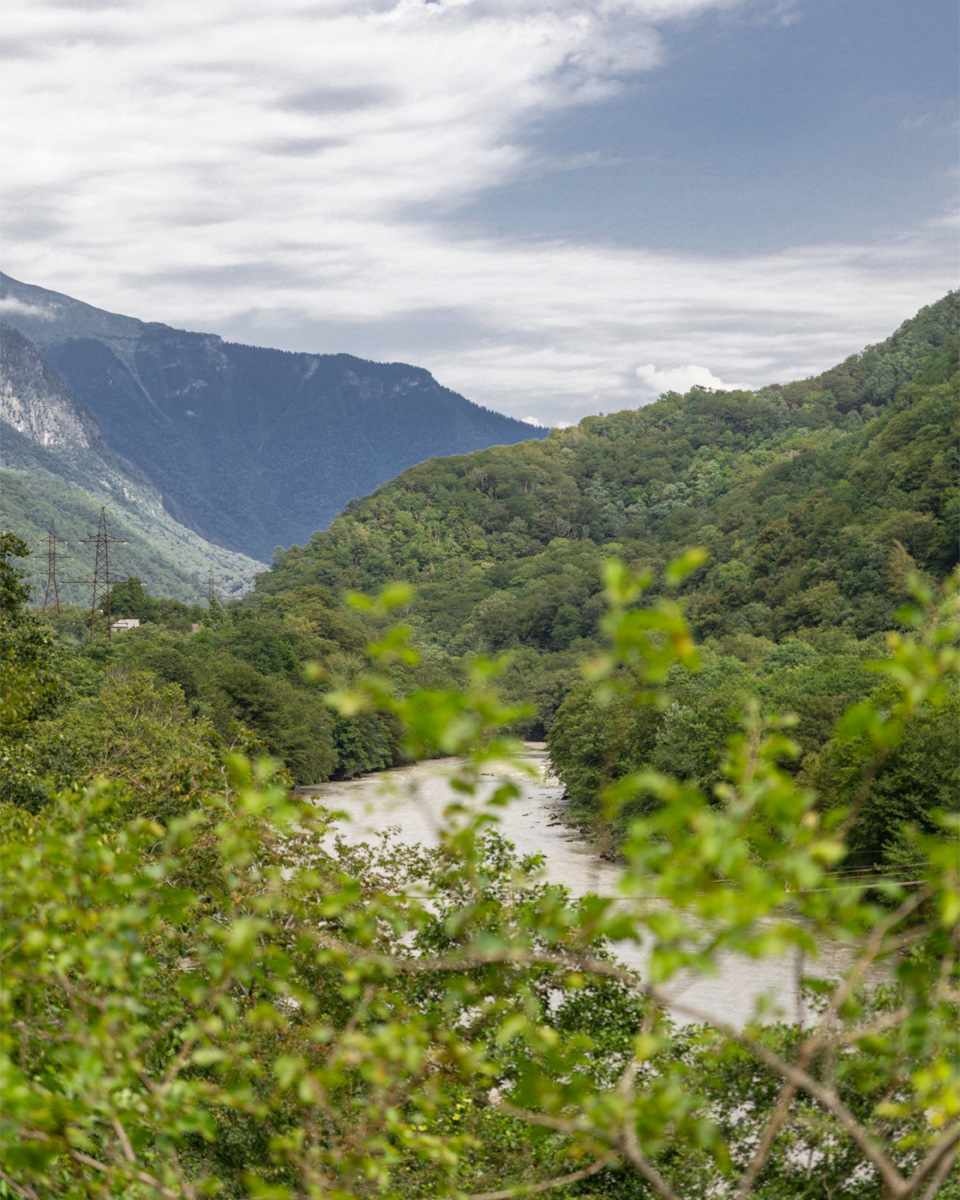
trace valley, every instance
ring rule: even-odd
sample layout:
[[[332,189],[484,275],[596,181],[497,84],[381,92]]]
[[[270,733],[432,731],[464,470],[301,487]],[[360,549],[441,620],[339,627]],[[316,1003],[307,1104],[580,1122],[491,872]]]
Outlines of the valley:
[[[40,617],[25,569],[43,570],[16,529],[2,535],[0,807],[6,900],[5,1063],[16,1121],[32,1135],[7,1147],[13,1176],[78,1199],[91,1178],[109,1178],[146,1200],[212,1190],[228,1196],[511,1197],[529,1189],[615,1200],[742,1194],[761,1200],[957,1196],[957,808],[960,756],[957,543],[958,296],[954,292],[824,375],[753,392],[695,389],[538,438],[420,461],[373,489],[227,596],[202,604],[157,594],[149,544],[136,545],[145,573],[113,586],[109,612],[140,624],[108,639],[105,616],[71,604]],[[4,507],[37,531],[67,487],[117,489],[141,518],[160,494],[36,347],[10,333],[23,382],[6,389]],[[100,323],[119,363],[145,333]],[[89,396],[100,385],[89,346],[80,355]],[[326,806],[359,817],[339,837]],[[206,364],[221,348],[190,342]]]
[[[0,1200],[960,1200],[960,310],[957,5],[946,0],[357,0],[145,4],[121,0],[9,0],[3,35],[3,268],[0,272]]]

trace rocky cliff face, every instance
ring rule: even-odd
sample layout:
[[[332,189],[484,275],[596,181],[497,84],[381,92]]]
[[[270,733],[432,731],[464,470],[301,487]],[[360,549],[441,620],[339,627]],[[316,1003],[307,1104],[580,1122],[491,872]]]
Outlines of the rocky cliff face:
[[[111,448],[141,468],[162,490],[165,506],[179,521],[219,544],[267,561],[276,546],[305,542],[350,501],[425,459],[545,436],[546,432],[476,405],[438,384],[427,371],[410,365],[373,363],[343,354],[298,354],[228,343],[213,335],[186,332],[107,313],[62,295],[0,276],[0,289],[7,321],[33,339],[98,421]]]
[[[0,513],[4,527],[12,529],[36,550],[53,519],[70,561],[69,575],[81,575],[92,566],[91,549],[81,541],[95,531],[100,505],[109,508],[112,531],[125,542],[118,550],[114,568],[121,574],[137,574],[153,592],[193,602],[205,595],[209,570],[215,571],[218,593],[226,599],[243,593],[266,564],[208,542],[176,520],[151,478],[110,448],[97,421],[30,341],[16,330],[0,325]],[[83,589],[66,585],[61,594],[65,599],[89,602]]]
[[[42,357],[34,344],[16,330],[6,325],[0,325],[0,359],[3,365],[0,381],[0,420],[39,445],[45,447],[102,448],[106,445],[102,430],[94,417],[78,400],[55,370]]]

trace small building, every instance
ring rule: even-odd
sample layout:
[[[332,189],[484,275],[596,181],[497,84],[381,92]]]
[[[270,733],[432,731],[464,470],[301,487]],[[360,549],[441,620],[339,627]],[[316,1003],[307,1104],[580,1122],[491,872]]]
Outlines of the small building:
[[[116,633],[123,632],[140,627],[140,620],[133,618],[126,618],[124,619],[119,619],[111,624],[111,632]]]

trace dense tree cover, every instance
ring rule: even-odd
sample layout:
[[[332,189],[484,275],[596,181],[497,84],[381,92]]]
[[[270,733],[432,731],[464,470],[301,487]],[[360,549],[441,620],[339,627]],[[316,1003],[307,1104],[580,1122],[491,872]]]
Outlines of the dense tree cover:
[[[632,708],[623,701],[599,694],[593,684],[581,681],[566,695],[547,736],[552,764],[566,785],[574,816],[593,827],[600,816],[596,801],[606,784],[646,767],[670,772],[711,791],[721,780],[726,744],[737,731],[736,714],[751,695],[764,713],[791,712],[791,736],[800,753],[794,761],[783,765],[801,784],[816,787],[823,811],[848,805],[862,765],[862,751],[835,738],[834,729],[845,708],[868,697],[881,706],[887,697],[877,674],[870,669],[872,658],[884,652],[879,638],[831,653],[816,650],[800,640],[772,647],[752,669],[738,659],[703,649],[697,673],[673,670],[657,705]],[[850,834],[850,857],[859,867],[895,866],[904,860],[901,830],[910,823],[930,830],[930,812],[956,810],[960,793],[960,694],[954,680],[938,697],[937,703],[915,715],[910,743],[892,752]],[[640,795],[620,812],[612,834],[618,839],[630,818],[645,810],[653,797]]]
[[[107,638],[105,616],[98,614],[94,640],[89,637],[89,612],[69,607],[43,621],[22,604],[29,591],[18,568],[5,558],[5,595],[11,595],[2,624],[7,683],[5,705],[4,744],[0,784],[2,797],[34,808],[44,789],[85,785],[98,775],[124,779],[162,807],[165,787],[189,791],[197,771],[205,779],[226,748],[273,754],[294,783],[307,784],[391,766],[405,758],[389,714],[366,713],[348,717],[334,712],[323,700],[334,685],[348,683],[364,666],[363,646],[378,626],[376,614],[361,614],[338,602],[321,587],[305,588],[250,608],[234,603],[203,608],[151,596],[136,577],[114,586],[110,598],[111,617],[136,617],[141,627]],[[458,667],[434,663],[407,672],[407,686],[437,682],[439,674],[457,676]],[[36,703],[25,713],[20,659],[43,685]],[[37,665],[40,654],[57,661],[56,691]],[[26,555],[27,545],[5,533],[5,554]],[[319,672],[312,680],[305,677],[305,663],[318,664]],[[180,753],[186,739],[191,753]]]
[[[0,677],[0,731],[5,738],[22,736],[38,718],[53,708],[62,689],[56,670],[57,651],[54,640],[37,615],[29,611],[26,606],[31,590],[26,581],[27,570],[18,562],[30,552],[24,541],[4,530],[0,535],[0,659],[2,666]]]
[[[552,431],[548,440],[422,463],[353,505],[307,545],[279,553],[257,590],[270,595],[299,584],[372,589],[398,577],[418,584],[409,619],[423,641],[461,652],[524,648],[535,652],[545,675],[568,669],[570,648],[581,653],[596,639],[600,602],[600,562],[612,552],[637,565],[663,565],[690,543],[704,545],[710,557],[685,586],[689,617],[696,634],[738,654],[743,638],[819,640],[827,631],[862,640],[891,627],[912,568],[941,579],[956,561],[958,508],[956,411],[957,295],[952,294],[906,323],[892,338],[815,379],[752,393],[693,390],[685,396],[669,394],[642,410],[587,418],[574,429]]]
[[[306,547],[280,552],[252,595],[213,612],[152,598],[136,577],[114,589],[111,611],[144,622],[109,648],[76,649],[67,673],[79,675],[76,705],[93,712],[109,673],[147,672],[182,689],[191,717],[207,721],[220,745],[252,735],[303,784],[389,765],[401,759],[396,732],[382,714],[344,718],[327,710],[322,694],[361,669],[366,619],[342,606],[348,588],[375,589],[397,577],[417,585],[403,615],[416,631],[424,656],[409,684],[436,685],[462,676],[464,655],[508,652],[500,687],[527,710],[513,723],[516,734],[550,739],[553,761],[582,820],[594,817],[600,779],[624,775],[640,763],[663,764],[708,788],[717,778],[734,705],[747,693],[757,695],[764,710],[795,712],[801,760],[790,768],[839,804],[845,776],[829,740],[841,711],[877,686],[863,664],[878,654],[914,573],[941,579],[956,558],[956,295],[920,313],[888,340],[815,379],[749,394],[692,390],[685,398],[671,393],[641,411],[591,418],[546,440],[423,463],[348,510]],[[598,650],[603,560],[616,552],[638,567],[658,567],[693,540],[709,552],[683,586],[688,616],[704,647],[699,675],[674,670],[662,709],[633,715],[598,705],[577,664]],[[894,795],[892,762],[885,767],[895,820],[862,839],[863,862],[882,862],[897,854],[898,828],[914,808]],[[952,788],[953,700],[934,721],[942,749],[936,793]],[[323,663],[325,680],[304,680],[306,661]],[[59,622],[83,642],[76,612]],[[55,722],[35,744],[59,743]]]
[[[958,298],[954,293],[905,324],[892,338],[813,380],[746,393],[694,389],[684,397],[671,392],[644,409],[585,419],[574,429],[552,431],[548,440],[425,462],[355,504],[307,546],[280,553],[259,589],[276,592],[297,581],[371,589],[401,577],[421,586],[413,620],[427,635],[458,631],[466,614],[474,627],[461,636],[555,650],[596,629],[597,606],[584,615],[577,608],[600,590],[597,550],[613,544],[635,561],[667,562],[678,547],[697,540],[710,551],[710,563],[687,585],[692,622],[699,635],[742,632],[779,637],[798,630],[838,626],[861,637],[885,626],[899,600],[888,595],[891,547],[898,541],[919,567],[943,574],[955,562],[954,516],[957,502],[954,424]]]
[[[623,895],[573,902],[565,890],[536,881],[536,861],[519,862],[490,825],[518,790],[508,775],[486,783],[510,750],[496,733],[515,716],[489,690],[494,664],[475,663],[463,689],[410,690],[403,673],[420,665],[404,631],[385,629],[367,651],[371,667],[330,698],[341,717],[387,712],[412,756],[443,750],[459,755],[444,839],[436,851],[346,846],[330,838],[327,813],[297,801],[268,765],[210,753],[202,723],[187,712],[184,689],[111,664],[110,701],[91,741],[106,745],[113,782],[48,796],[41,813],[0,802],[4,873],[0,1026],[3,1110],[1,1184],[7,1195],[82,1200],[98,1194],[145,1200],[214,1195],[277,1200],[521,1196],[528,1190],[620,1200],[714,1195],[813,1200],[960,1197],[954,1164],[960,1137],[957,926],[960,898],[954,847],[914,829],[903,832],[923,883],[882,887],[882,905],[860,890],[829,888],[829,869],[848,854],[850,819],[869,802],[879,763],[912,742],[912,722],[943,699],[957,670],[955,589],[902,616],[910,635],[892,638],[881,670],[883,701],[849,707],[833,737],[860,784],[847,807],[826,813],[782,765],[800,753],[776,722],[739,713],[714,792],[649,768],[619,778],[602,796],[610,812],[653,797],[625,831]],[[628,709],[652,709],[675,669],[695,665],[697,653],[677,604],[666,597],[642,603],[646,580],[614,564],[606,569],[603,655],[590,666],[595,685]],[[731,952],[795,956],[798,973],[809,973],[810,1024],[752,1021],[740,1029],[704,1020],[681,999],[668,1014],[664,993],[678,972]],[[845,980],[816,982],[815,937],[844,939],[853,954]],[[617,965],[607,945],[625,939],[649,945],[644,978]],[[282,664],[282,648],[252,637],[249,658]],[[152,794],[148,772],[197,765],[181,788],[170,773]],[[864,971],[885,964],[890,983],[870,993],[859,989]],[[371,621],[405,598],[397,592],[367,611]],[[27,618],[18,592],[10,605],[13,625]],[[928,814],[941,835],[958,823]]]
[[[26,581],[27,571],[18,561],[30,552],[27,544],[4,529],[0,534],[0,775],[3,799],[26,805],[39,802],[43,795],[30,762],[33,752],[31,736],[39,720],[55,711],[65,692],[56,639],[36,614],[29,611],[25,605],[32,591]]]

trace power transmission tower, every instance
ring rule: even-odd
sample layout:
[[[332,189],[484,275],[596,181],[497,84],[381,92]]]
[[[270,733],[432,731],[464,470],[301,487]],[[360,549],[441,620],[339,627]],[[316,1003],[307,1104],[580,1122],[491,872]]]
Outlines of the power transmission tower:
[[[207,593],[208,605],[212,607],[213,602],[216,598],[216,591],[215,593],[216,581],[213,572],[212,565],[209,569],[208,578],[208,591]]]
[[[127,582],[126,577],[112,577],[109,568],[109,545],[114,544],[125,544],[124,540],[108,534],[106,525],[105,508],[102,506],[98,531],[96,537],[81,539],[81,543],[96,544],[96,559],[92,578],[93,590],[91,609],[91,642],[93,641],[97,608],[98,591],[102,594],[106,603],[106,613],[108,640],[112,641],[112,625],[110,609],[110,589],[113,584]]]
[[[57,549],[58,543],[63,544],[56,534],[54,521],[51,520],[48,534],[42,540],[47,550],[47,574],[43,607],[42,613],[46,613],[52,592],[57,614],[61,615],[57,573],[58,554]]]

